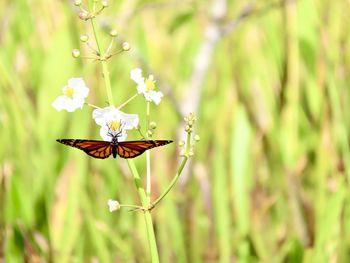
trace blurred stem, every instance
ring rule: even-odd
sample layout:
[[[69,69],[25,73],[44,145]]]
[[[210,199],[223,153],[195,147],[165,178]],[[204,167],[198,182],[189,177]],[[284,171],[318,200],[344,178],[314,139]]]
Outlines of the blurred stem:
[[[153,226],[150,210],[145,210],[144,213],[145,220],[147,231],[148,240],[151,253],[152,263],[160,262],[159,261],[158,252]],[[135,184],[137,188],[142,205],[145,208],[149,207],[150,204],[145,191],[143,187],[141,179],[134,163],[133,160],[127,159],[128,164],[130,170],[133,175]]]
[[[146,151],[146,165],[147,169],[146,184],[146,191],[148,199],[149,203],[151,199],[151,170],[150,155],[150,151]],[[146,120],[146,135],[148,140],[150,136],[148,132],[149,131],[150,115],[150,103],[151,102],[147,101]]]
[[[111,85],[109,77],[109,73],[107,65],[107,61],[102,59],[103,60],[100,59],[102,65],[103,75],[104,80],[107,94],[109,105],[112,106],[114,105],[113,95],[112,94]],[[104,56],[104,52],[101,47],[99,40],[98,31],[97,33],[95,17],[94,17],[90,19],[94,35],[97,48],[100,58],[103,58]],[[94,9],[92,6],[92,0],[89,0],[88,3],[90,12]]]
[[[284,114],[285,130],[286,131],[285,138],[287,143],[285,146],[285,165],[287,169],[286,176],[287,174],[286,182],[288,189],[290,207],[293,217],[295,228],[302,243],[305,247],[310,244],[310,239],[307,232],[307,228],[305,218],[303,213],[300,195],[298,188],[298,179],[293,167],[295,167],[298,161],[299,155],[299,136],[298,132],[300,101],[300,87],[299,83],[300,79],[299,70],[299,57],[298,34],[298,24],[297,1],[295,1],[284,5],[284,12],[286,32],[285,32],[287,76],[285,88],[286,88],[286,106]]]

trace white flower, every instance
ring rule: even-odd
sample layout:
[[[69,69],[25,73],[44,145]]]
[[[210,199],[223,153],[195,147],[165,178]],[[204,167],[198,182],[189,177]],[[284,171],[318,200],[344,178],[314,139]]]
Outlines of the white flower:
[[[63,95],[58,97],[52,104],[52,105],[56,110],[60,111],[63,109],[67,110],[68,112],[72,112],[76,110],[78,108],[82,108],[85,102],[85,98],[87,97],[89,92],[89,88],[87,88],[85,83],[83,79],[81,78],[72,78],[68,80],[68,85],[64,86],[62,89]]]
[[[155,81],[153,75],[149,75],[147,79],[145,81],[145,79],[142,75],[142,70],[138,68],[136,68],[130,71],[130,78],[137,83],[137,89],[139,94],[141,94],[142,93],[147,101],[151,102],[153,101],[157,106],[160,102],[162,97],[163,97],[163,93],[159,91],[155,91],[156,86],[155,85]]]
[[[109,198],[108,203],[109,211],[112,212],[120,209],[120,205],[118,201],[110,199]]]
[[[116,134],[120,132],[122,133],[118,137],[118,141],[122,141],[126,139],[127,133],[126,135],[126,130],[131,129],[137,128],[139,122],[139,118],[137,114],[127,114],[119,110],[112,106],[111,106],[100,109],[95,109],[93,112],[93,118],[97,124],[101,126],[100,133],[101,137],[106,141],[111,141],[112,138],[110,134]]]

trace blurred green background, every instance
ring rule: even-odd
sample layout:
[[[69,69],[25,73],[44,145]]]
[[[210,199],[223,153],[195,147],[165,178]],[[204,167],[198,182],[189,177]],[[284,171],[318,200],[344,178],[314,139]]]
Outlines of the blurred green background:
[[[110,6],[96,19],[104,48],[110,40],[108,33],[113,27],[119,31],[119,42],[128,41],[133,49],[109,60],[114,98],[118,106],[135,93],[135,85],[129,78],[130,69],[140,67],[146,73],[153,73],[165,96],[159,107],[152,107],[151,119],[158,123],[154,139],[173,139],[176,143],[151,151],[153,199],[157,197],[171,180],[181,159],[177,142],[185,138],[183,116],[193,110],[198,118],[196,131],[201,137],[194,150],[195,154],[176,186],[152,213],[161,262],[350,262],[350,156],[349,147],[350,125],[350,88],[349,1],[327,1],[305,0],[293,1],[193,0],[185,1],[161,0],[157,1],[111,0]],[[89,102],[104,107],[107,100],[100,63],[72,58],[71,50],[78,47],[85,54],[89,51],[79,40],[80,34],[92,35],[90,24],[77,18],[78,11],[71,1],[17,0],[2,0],[0,7],[0,262],[149,262],[150,258],[142,213],[130,212],[126,209],[110,214],[106,202],[110,197],[126,204],[139,204],[138,196],[125,159],[96,160],[75,149],[65,147],[55,142],[56,138],[84,138],[99,139],[99,128],[91,119],[92,108],[86,107],[73,113],[58,112],[50,105],[70,77],[83,77],[90,89]],[[146,107],[145,100],[140,96],[127,106],[124,112],[139,114],[144,128]],[[145,156],[135,160],[141,174],[145,176]],[[139,139],[139,134],[129,134],[129,139]]]

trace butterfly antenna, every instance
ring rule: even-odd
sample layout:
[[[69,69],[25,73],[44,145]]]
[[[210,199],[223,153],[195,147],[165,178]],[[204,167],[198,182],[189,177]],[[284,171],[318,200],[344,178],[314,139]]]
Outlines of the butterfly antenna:
[[[122,135],[123,129],[125,125],[125,122],[122,122],[122,120],[120,120],[120,126],[116,135],[118,137],[120,137]]]
[[[108,127],[108,131],[107,135],[113,137],[112,129],[111,128],[107,122],[106,125]]]
[[[140,127],[139,125],[137,129],[142,138],[141,139],[141,140],[145,140],[146,137],[145,137],[140,128]]]

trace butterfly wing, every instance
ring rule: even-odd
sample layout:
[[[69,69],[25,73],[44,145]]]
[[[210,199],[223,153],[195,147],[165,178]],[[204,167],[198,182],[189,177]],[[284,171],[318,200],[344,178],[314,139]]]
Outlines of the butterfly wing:
[[[140,141],[127,141],[119,142],[117,148],[117,152],[120,157],[125,158],[132,158],[136,157],[140,155],[147,150],[156,147],[162,146],[168,144],[172,142],[171,140],[144,140]]]
[[[97,158],[103,159],[108,157],[111,155],[112,151],[112,147],[111,142],[105,141],[92,140],[72,139],[57,139],[56,141],[69,146],[77,148],[84,151],[86,153],[90,156]]]

